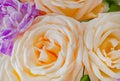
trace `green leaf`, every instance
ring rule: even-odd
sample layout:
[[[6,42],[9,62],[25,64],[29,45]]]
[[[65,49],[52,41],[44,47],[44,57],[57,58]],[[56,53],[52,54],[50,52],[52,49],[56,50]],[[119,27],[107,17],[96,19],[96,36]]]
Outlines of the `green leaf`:
[[[120,0],[103,0],[104,5],[106,3],[108,3],[109,7],[108,13],[109,12],[120,11]]]
[[[88,75],[84,75],[81,79],[80,81],[90,81],[90,79]]]
[[[109,12],[120,11],[120,6],[118,5],[112,4],[110,7]]]

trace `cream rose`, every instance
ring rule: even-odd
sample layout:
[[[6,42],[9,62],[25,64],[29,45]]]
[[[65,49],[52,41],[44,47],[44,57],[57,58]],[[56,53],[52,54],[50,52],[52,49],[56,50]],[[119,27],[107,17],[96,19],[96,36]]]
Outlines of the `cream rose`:
[[[4,55],[0,54],[0,62],[1,64],[2,56]]]
[[[83,60],[84,64],[91,79],[91,81],[116,81],[114,80],[120,78],[120,12],[115,12],[113,13],[106,13],[102,14],[97,18],[92,20],[86,24],[87,28],[84,35],[84,39],[85,47],[83,57],[84,57]]]
[[[13,67],[10,61],[10,57],[6,55],[0,55],[0,81],[21,81],[17,73]]]
[[[0,59],[1,59],[3,55],[1,53],[0,55]]]
[[[102,11],[103,7],[102,0],[91,0],[93,1],[89,0],[34,0],[36,5],[38,9],[45,11],[48,13],[54,13],[52,12],[59,14],[69,16],[74,18],[78,20],[83,20],[92,18],[96,17],[98,13]]]
[[[31,29],[27,30],[23,36],[16,41],[14,46],[11,58],[11,62],[12,66],[15,70],[18,76],[21,81],[79,81],[82,75],[83,68],[82,59],[83,42],[82,41],[82,27],[79,22],[71,18],[63,16],[47,16],[42,19],[41,18],[39,19],[38,17],[37,22],[36,22],[32,25]],[[13,80],[16,81],[18,80]]]

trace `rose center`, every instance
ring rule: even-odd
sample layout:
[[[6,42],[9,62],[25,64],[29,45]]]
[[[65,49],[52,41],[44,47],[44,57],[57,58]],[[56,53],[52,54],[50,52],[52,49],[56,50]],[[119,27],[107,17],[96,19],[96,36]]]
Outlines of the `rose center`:
[[[118,39],[114,37],[115,38],[111,37],[110,37],[106,38],[106,39],[102,44],[100,47],[102,53],[105,58],[105,60],[104,60],[109,67],[114,68],[120,68],[120,61],[119,63],[120,59],[119,61],[120,55],[120,43],[119,39]]]
[[[37,58],[38,58],[40,65],[49,64],[55,61],[56,61],[56,60],[58,56],[58,54],[60,50],[60,46],[57,42],[53,41],[55,42],[50,42],[50,40],[48,39],[46,39],[42,37],[40,38],[39,38],[35,44],[35,53]]]

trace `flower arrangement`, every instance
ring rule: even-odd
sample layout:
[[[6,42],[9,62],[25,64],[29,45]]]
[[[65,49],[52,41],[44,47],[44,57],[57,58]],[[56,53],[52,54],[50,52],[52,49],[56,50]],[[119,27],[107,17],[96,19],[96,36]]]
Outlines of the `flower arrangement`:
[[[118,0],[59,0],[0,0],[0,81],[120,81],[120,1]]]

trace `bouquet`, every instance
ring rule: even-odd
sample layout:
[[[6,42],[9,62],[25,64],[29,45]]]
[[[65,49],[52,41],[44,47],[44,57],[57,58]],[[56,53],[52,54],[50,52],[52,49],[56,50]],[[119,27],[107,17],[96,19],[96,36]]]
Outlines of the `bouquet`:
[[[120,81],[120,0],[0,0],[0,81]]]

